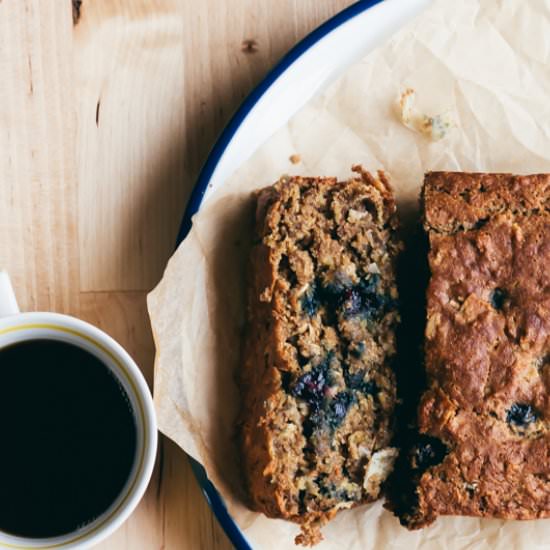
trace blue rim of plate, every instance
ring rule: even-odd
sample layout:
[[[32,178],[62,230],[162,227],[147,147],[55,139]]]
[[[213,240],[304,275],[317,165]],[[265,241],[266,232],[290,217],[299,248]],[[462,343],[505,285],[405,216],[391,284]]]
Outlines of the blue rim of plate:
[[[240,126],[249,113],[263,95],[280,76],[301,56],[323,38],[338,27],[384,0],[360,0],[334,16],[309,34],[288,52],[247,97],[235,113],[217,140],[201,170],[186,207],[180,227],[177,239],[177,246],[183,241],[191,229],[193,215],[197,213],[201,205],[210,180],[215,169],[227,147]],[[194,474],[211,509],[231,542],[237,550],[253,550],[229,513],[221,497],[214,486],[208,478],[202,465],[188,456]]]

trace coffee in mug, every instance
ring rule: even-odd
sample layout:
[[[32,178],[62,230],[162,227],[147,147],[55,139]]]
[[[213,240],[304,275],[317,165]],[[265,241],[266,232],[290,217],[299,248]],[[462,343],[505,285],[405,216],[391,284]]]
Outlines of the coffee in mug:
[[[0,349],[0,436],[4,450],[0,454],[0,529],[11,534],[29,537],[54,537],[72,532],[94,521],[115,501],[129,477],[136,457],[136,427],[128,396],[117,377],[96,356],[77,346],[57,339],[22,340]]]

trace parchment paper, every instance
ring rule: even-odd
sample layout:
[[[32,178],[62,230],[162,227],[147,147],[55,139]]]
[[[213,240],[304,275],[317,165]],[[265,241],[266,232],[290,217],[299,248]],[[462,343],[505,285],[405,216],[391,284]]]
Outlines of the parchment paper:
[[[417,197],[425,170],[509,171],[517,173],[550,172],[550,3],[539,0],[443,0],[437,2],[385,44],[349,70],[297,114],[209,198],[194,220],[192,231],[169,262],[163,280],[149,296],[149,307],[157,348],[155,379],[155,401],[161,430],[206,467],[209,476],[224,498],[229,510],[255,549],[292,549],[298,526],[251,512],[243,506],[233,435],[239,396],[233,375],[239,366],[240,332],[244,309],[244,269],[251,229],[250,191],[272,183],[283,173],[348,177],[351,164],[359,162],[372,171],[381,167],[391,175],[405,223],[417,216]],[[550,520],[521,522],[464,518],[439,518],[434,525],[421,531],[407,532],[380,502],[343,512],[323,530],[326,539],[318,549],[370,549],[541,548],[550,545]],[[394,110],[399,93],[409,86],[417,90],[419,108],[429,115],[451,110],[458,127],[437,143],[402,126]],[[297,153],[302,161],[293,165],[288,158]]]

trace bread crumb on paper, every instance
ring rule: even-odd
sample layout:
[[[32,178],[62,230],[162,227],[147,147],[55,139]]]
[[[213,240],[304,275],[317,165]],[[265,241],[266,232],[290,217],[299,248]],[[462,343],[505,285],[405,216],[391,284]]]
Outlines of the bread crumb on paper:
[[[416,91],[411,88],[407,88],[400,96],[398,105],[400,118],[401,122],[408,128],[424,135],[433,141],[438,141],[445,137],[451,129],[457,126],[450,111],[447,111],[441,114],[433,116],[429,116],[422,113],[415,107],[416,99]]]
[[[301,156],[298,154],[294,154],[290,155],[289,159],[292,164],[297,164],[301,162]]]

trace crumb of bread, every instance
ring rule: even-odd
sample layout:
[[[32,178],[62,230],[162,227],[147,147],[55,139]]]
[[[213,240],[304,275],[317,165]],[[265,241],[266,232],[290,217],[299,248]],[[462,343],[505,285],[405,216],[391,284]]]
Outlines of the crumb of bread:
[[[292,154],[289,158],[290,162],[293,164],[297,164],[301,162],[301,156],[297,154]]]
[[[433,141],[437,141],[445,137],[451,129],[456,126],[450,111],[447,111],[441,114],[433,116],[429,116],[422,113],[415,107],[416,97],[415,89],[407,88],[400,96],[398,105],[399,109],[400,120],[407,128],[425,135]]]

